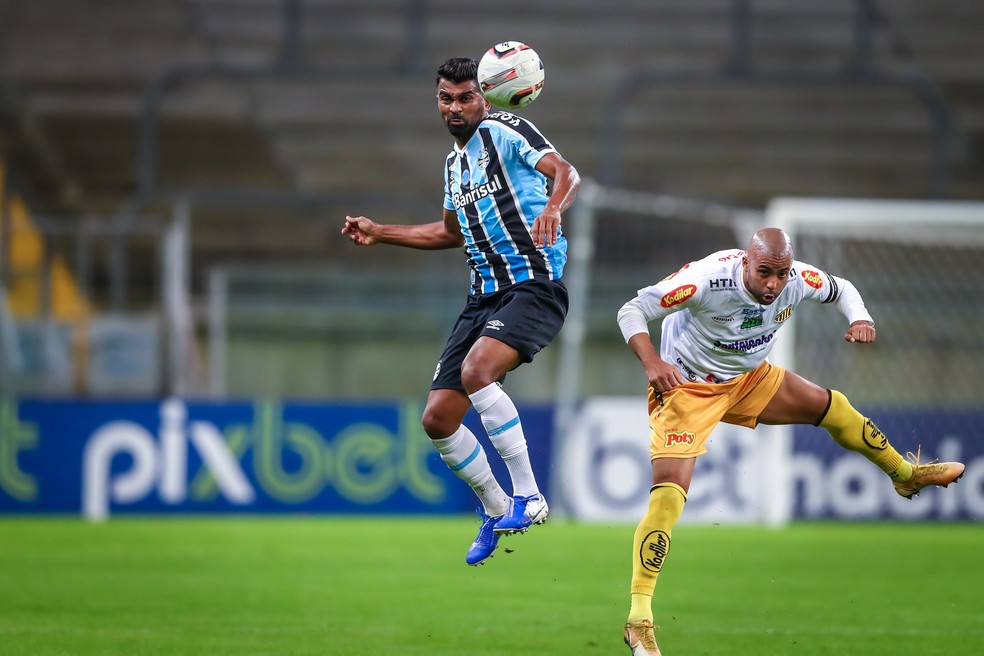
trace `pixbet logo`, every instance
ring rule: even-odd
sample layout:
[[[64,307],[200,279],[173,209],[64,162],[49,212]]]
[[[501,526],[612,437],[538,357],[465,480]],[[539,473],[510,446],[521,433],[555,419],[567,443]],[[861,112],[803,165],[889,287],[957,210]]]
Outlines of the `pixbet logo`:
[[[411,403],[400,410],[399,426],[407,427],[405,433],[395,433],[372,421],[334,424],[327,420],[324,427],[334,431],[329,440],[309,422],[288,420],[281,405],[267,401],[254,405],[251,423],[235,423],[188,420],[189,410],[181,400],[167,400],[159,406],[160,428],[146,422],[115,421],[102,426],[87,439],[83,453],[82,510],[91,519],[105,518],[113,507],[157,507],[160,501],[182,510],[212,503],[219,497],[234,505],[289,507],[311,501],[329,490],[342,503],[360,507],[382,502],[399,491],[423,506],[445,502],[446,492],[444,481],[429,470],[428,460],[436,455],[425,433],[411,417],[419,416],[419,409]]]
[[[108,516],[111,503],[130,504],[145,497],[156,487],[162,500],[171,504],[179,504],[187,498],[187,459],[189,442],[193,445],[213,477],[220,492],[231,502],[240,505],[250,504],[255,498],[255,492],[215,424],[200,421],[186,422],[187,408],[180,400],[170,399],[161,404],[159,442],[144,426],[128,421],[117,421],[106,424],[94,433],[86,444],[83,456],[83,483],[82,506],[83,515],[92,520],[102,520]],[[132,462],[128,470],[113,474],[112,460],[121,455],[129,456]]]

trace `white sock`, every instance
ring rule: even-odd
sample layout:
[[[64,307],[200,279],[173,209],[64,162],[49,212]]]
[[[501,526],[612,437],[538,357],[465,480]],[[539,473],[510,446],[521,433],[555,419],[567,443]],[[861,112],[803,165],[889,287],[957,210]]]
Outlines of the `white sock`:
[[[514,496],[529,496],[539,494],[539,490],[532,470],[526,441],[518,413],[512,401],[496,382],[468,396],[479,416],[494,446],[507,466],[512,480]]]
[[[456,432],[446,438],[431,441],[440,454],[442,459],[455,474],[470,485],[480,500],[487,515],[494,516],[501,515],[508,511],[511,500],[495,479],[484,450],[474,434],[462,424]]]

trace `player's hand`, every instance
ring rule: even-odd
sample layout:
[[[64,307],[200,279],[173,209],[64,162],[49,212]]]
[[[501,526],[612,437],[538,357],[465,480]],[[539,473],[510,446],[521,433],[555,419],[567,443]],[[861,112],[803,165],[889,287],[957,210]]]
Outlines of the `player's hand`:
[[[870,322],[862,320],[852,323],[845,335],[845,341],[852,343],[870,343],[875,341],[876,337],[876,332],[874,327]]]
[[[535,219],[531,231],[531,236],[536,247],[545,247],[552,246],[556,241],[558,237],[561,223],[561,214],[557,211],[545,210],[542,214]]]
[[[347,235],[354,244],[364,246],[369,246],[376,243],[376,238],[375,236],[378,224],[365,217],[356,217],[346,216],[346,221],[341,231],[342,234]]]
[[[650,384],[656,393],[663,393],[668,391],[677,386],[686,382],[678,368],[663,361],[659,361],[651,364],[647,367],[647,375]]]

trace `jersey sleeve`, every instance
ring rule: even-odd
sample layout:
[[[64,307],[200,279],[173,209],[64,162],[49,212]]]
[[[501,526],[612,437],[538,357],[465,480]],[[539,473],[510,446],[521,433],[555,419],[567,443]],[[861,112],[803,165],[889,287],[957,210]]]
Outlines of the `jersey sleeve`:
[[[450,187],[450,179],[453,157],[449,156],[446,161],[443,170],[444,193],[443,208],[449,211],[455,211],[456,209],[452,199]]]
[[[838,309],[843,313],[850,323],[862,320],[871,322],[873,321],[858,290],[850,281],[844,278],[832,275],[812,265],[798,261],[795,267],[805,292],[804,298],[826,304],[837,303]]]
[[[531,169],[535,168],[540,159],[549,153],[557,152],[553,146],[536,127],[535,125],[527,120],[508,112],[498,111],[487,117],[502,126],[501,137],[524,163]]]
[[[653,321],[690,307],[699,303],[700,277],[687,270],[691,265],[687,264],[684,268],[653,285],[638,290],[637,295],[622,306],[618,313],[617,319],[626,342],[635,334],[648,331],[648,324]]]

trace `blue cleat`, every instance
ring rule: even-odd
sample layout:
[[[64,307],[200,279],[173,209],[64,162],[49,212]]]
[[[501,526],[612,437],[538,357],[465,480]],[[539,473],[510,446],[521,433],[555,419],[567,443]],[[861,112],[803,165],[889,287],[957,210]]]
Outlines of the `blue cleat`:
[[[538,494],[526,497],[514,496],[509,512],[494,526],[494,532],[499,535],[511,535],[517,533],[525,533],[531,525],[544,523],[548,515],[548,506],[542,495]]]
[[[504,515],[494,516],[485,515],[479,508],[478,512],[482,522],[480,529],[476,538],[468,550],[466,556],[466,564],[474,566],[481,564],[487,559],[491,557],[497,548],[499,537],[493,530],[497,523]]]

